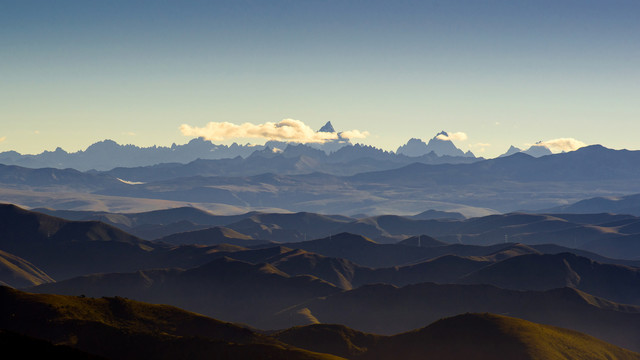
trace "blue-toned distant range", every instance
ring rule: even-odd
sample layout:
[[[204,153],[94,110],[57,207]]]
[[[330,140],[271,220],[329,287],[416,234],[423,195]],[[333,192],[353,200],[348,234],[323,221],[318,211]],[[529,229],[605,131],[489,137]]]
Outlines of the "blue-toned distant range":
[[[144,147],[186,143],[209,124],[226,122],[240,126],[215,143],[264,143],[265,138],[253,135],[284,119],[299,119],[315,130],[328,121],[338,124],[354,141],[393,151],[411,138],[429,139],[441,130],[466,134],[454,140],[459,148],[487,158],[496,157],[513,145],[523,149],[539,141],[567,139],[614,148],[638,149],[636,134],[640,133],[640,69],[637,65],[640,53],[639,1],[498,1],[489,3],[472,1],[277,1],[120,1],[98,2],[72,1],[4,1],[0,3],[0,41],[2,60],[0,77],[0,150],[36,154],[59,146],[72,153],[104,139]]]

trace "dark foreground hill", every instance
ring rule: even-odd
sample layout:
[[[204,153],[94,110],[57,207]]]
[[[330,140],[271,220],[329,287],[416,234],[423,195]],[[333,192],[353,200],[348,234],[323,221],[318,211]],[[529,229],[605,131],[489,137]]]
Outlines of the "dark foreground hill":
[[[5,330],[0,330],[0,346],[5,354],[14,354],[14,356],[27,359],[40,359],[49,358],[71,360],[99,360],[105,358],[75,349],[69,346],[61,345],[55,345],[45,340],[39,339]]]
[[[335,356],[314,353],[293,347],[245,328],[219,321],[169,306],[147,304],[116,297],[98,299],[67,296],[29,294],[0,286],[0,328],[46,340],[56,344],[63,344],[111,359],[254,359],[258,358],[287,359],[341,359]]]
[[[76,350],[114,359],[293,359],[360,360],[433,358],[440,359],[552,359],[565,360],[581,359],[638,360],[640,355],[577,332],[534,323],[514,318],[489,314],[466,314],[440,320],[424,328],[393,336],[381,336],[359,332],[340,325],[316,325],[291,328],[268,336],[255,331],[164,305],[152,305],[117,297],[96,299],[81,297],[26,293],[0,286],[0,330],[0,341],[6,340],[8,334],[14,342],[4,349],[14,348],[21,343],[32,348],[21,350],[23,355],[43,347],[70,359],[93,358]]]

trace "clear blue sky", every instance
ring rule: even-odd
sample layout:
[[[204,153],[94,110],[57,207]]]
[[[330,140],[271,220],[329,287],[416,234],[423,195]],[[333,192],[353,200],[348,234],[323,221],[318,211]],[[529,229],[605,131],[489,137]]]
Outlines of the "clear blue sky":
[[[539,140],[570,138],[615,148],[640,149],[640,1],[374,1],[240,1],[55,1],[1,0],[0,13],[0,151],[15,150],[30,154],[61,147],[73,152],[105,138],[143,146],[188,142],[179,129],[180,125],[203,126],[210,122],[255,123],[276,122],[286,118],[299,119],[315,129],[331,120],[337,130],[369,131],[370,136],[361,142],[392,150],[413,137],[428,139],[441,130],[467,133],[468,140],[455,142],[461,148],[489,158],[501,154],[512,144],[521,147]]]

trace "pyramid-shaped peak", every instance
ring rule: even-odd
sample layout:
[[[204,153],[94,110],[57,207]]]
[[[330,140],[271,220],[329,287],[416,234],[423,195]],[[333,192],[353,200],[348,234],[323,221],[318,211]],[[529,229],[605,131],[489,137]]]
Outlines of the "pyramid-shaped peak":
[[[325,125],[320,128],[318,132],[336,133],[334,132],[336,132],[330,121],[328,121]]]

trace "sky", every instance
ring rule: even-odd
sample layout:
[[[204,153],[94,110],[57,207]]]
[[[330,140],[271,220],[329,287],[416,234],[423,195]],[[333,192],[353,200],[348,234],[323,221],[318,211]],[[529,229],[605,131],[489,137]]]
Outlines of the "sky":
[[[184,144],[199,133],[195,129],[215,129],[222,126],[255,130],[229,132],[215,143],[263,143],[266,139],[259,130],[277,128],[283,120],[300,125],[300,135],[331,121],[337,131],[354,134],[353,141],[394,151],[410,138],[430,139],[442,130],[460,135],[453,142],[460,148],[490,158],[505,153],[510,145],[525,147],[538,141],[567,139],[619,149],[640,149],[640,1],[539,0],[533,1],[302,1],[259,0],[209,1],[54,1],[0,0],[0,151],[15,150],[22,153],[37,153],[59,147],[75,152],[103,139],[141,146]]]

